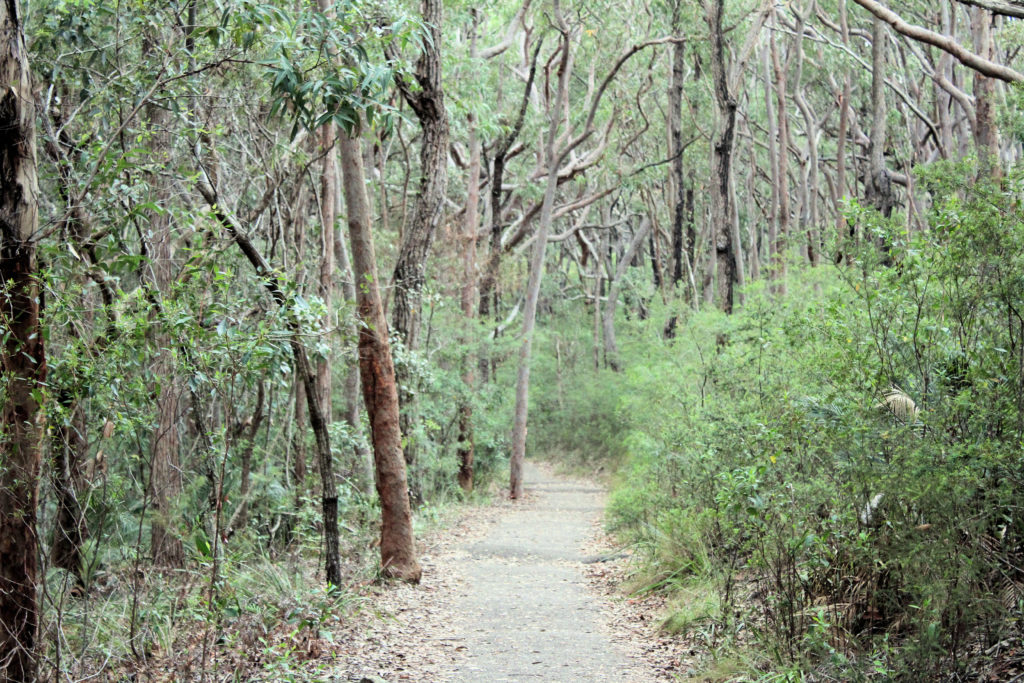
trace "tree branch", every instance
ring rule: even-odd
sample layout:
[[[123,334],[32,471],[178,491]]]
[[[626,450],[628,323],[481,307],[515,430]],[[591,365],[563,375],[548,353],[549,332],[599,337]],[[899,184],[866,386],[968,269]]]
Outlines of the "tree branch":
[[[986,76],[1009,82],[1024,82],[1024,74],[1004,65],[990,61],[966,49],[952,38],[906,22],[897,14],[874,0],[853,0],[858,4],[892,27],[898,32],[912,39],[932,45],[947,52],[955,57],[964,65]]]
[[[960,3],[985,9],[999,15],[1017,18],[1024,18],[1024,3],[1020,0],[956,0]]]

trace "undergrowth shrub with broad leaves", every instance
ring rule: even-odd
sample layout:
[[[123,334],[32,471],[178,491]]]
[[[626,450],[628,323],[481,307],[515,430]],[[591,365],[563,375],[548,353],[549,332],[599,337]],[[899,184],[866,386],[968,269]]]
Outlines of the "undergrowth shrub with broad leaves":
[[[794,276],[786,298],[752,288],[742,309],[730,318],[715,312],[682,315],[675,340],[662,338],[662,321],[679,312],[652,303],[650,319],[620,323],[625,373],[594,372],[586,324],[567,317],[548,337],[537,372],[548,379],[536,413],[545,433],[537,446],[585,460],[593,456],[626,458],[610,506],[609,527],[641,550],[646,563],[636,584],[646,590],[680,588],[699,580],[717,585],[719,600],[712,645],[722,636],[748,651],[749,675],[774,671],[841,681],[875,676],[915,679],[1007,670],[997,654],[1020,647],[1024,600],[1024,456],[1024,234],[1019,203],[1020,171],[996,183],[963,187],[968,168],[939,165],[919,174],[935,197],[927,231],[908,236],[901,226],[855,206],[848,217],[864,236],[859,244],[844,244],[845,263]],[[575,364],[566,364],[566,349],[575,349]]]

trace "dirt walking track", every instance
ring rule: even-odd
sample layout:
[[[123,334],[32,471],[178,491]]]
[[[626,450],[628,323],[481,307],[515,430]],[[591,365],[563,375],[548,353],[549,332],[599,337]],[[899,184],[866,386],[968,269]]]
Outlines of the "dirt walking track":
[[[372,600],[380,617],[361,625],[361,632],[352,634],[365,643],[333,679],[393,683],[397,681],[445,681],[453,683],[499,683],[525,681],[568,682],[611,681],[626,683],[672,680],[661,667],[656,668],[635,644],[627,642],[608,625],[616,607],[589,587],[584,572],[602,555],[593,544],[604,504],[604,491],[595,484],[556,476],[549,468],[528,463],[525,470],[526,500],[516,503],[504,503],[472,513],[448,533],[438,534],[423,557],[424,582],[418,587],[389,587]]]

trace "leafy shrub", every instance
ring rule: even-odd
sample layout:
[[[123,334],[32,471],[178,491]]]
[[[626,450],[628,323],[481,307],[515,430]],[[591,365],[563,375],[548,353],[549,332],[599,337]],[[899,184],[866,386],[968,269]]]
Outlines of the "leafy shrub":
[[[906,233],[894,223],[857,208],[850,215],[872,239],[843,248],[850,256],[844,265],[796,274],[784,299],[755,289],[735,316],[703,311],[681,320],[677,340],[664,340],[657,323],[638,321],[623,327],[625,373],[558,371],[549,339],[539,371],[550,380],[541,404],[547,442],[609,458],[629,454],[608,512],[610,527],[647,552],[646,586],[684,586],[690,578],[716,581],[724,622],[752,632],[780,671],[788,667],[846,678],[879,674],[933,676],[974,666],[967,657],[1018,631],[1024,611],[1024,524],[1018,503],[1024,482],[1024,316],[1024,235],[1021,208],[1005,200],[1020,190],[1019,172],[998,184],[962,187],[967,168],[938,166],[921,175],[936,196],[928,232]],[[885,395],[895,389],[915,403],[916,411],[890,411]],[[675,313],[653,305],[652,321]]]

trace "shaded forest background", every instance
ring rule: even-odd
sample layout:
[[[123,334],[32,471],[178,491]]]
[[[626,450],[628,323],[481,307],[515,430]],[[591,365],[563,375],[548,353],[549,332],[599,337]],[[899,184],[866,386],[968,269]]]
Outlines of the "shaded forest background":
[[[325,636],[375,577],[420,580],[414,537],[454,503],[507,493],[521,499],[524,454],[615,473],[609,525],[639,558],[630,591],[666,591],[675,601],[663,627],[698,644],[709,680],[1002,679],[1020,670],[1024,608],[1024,257],[1021,94],[1024,3],[1008,0],[887,3],[870,0],[684,0],[465,2],[47,1],[9,1],[0,12],[6,92],[0,102],[3,357],[0,558],[0,680],[116,678],[170,661],[182,680],[224,665],[276,679],[312,675],[295,642]]]

